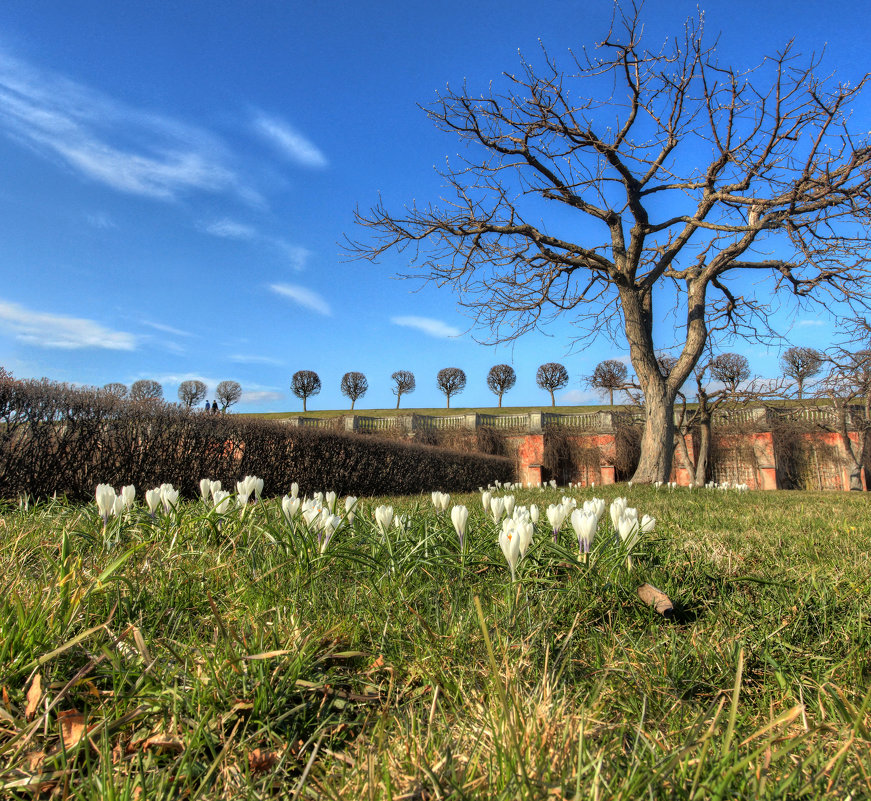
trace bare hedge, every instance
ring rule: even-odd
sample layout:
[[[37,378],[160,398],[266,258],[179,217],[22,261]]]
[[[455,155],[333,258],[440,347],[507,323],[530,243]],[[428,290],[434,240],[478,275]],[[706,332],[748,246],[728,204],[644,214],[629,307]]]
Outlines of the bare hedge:
[[[457,492],[475,489],[494,480],[513,481],[513,464],[509,459],[470,453],[460,453],[339,432],[291,428],[278,422],[223,415],[210,415],[158,402],[131,402],[94,388],[78,388],[45,380],[0,379],[0,497],[11,499],[26,493],[40,498],[59,493],[78,500],[91,499],[97,483],[133,484],[141,491],[169,481],[190,498],[198,494],[198,481],[204,477],[220,480],[227,489],[248,473],[264,477],[268,495],[289,492],[291,483],[298,482],[301,494],[324,490],[357,495],[411,494],[438,489]]]

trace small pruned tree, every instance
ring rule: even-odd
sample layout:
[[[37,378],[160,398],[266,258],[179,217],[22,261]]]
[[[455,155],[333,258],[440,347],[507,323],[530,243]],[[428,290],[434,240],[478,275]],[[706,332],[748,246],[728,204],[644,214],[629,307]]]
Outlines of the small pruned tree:
[[[795,381],[797,398],[801,401],[806,381],[821,372],[825,356],[818,350],[812,347],[793,346],[786,350],[780,357],[780,364],[783,375]]]
[[[391,378],[394,382],[394,386],[391,391],[397,396],[397,402],[396,409],[399,409],[402,395],[412,393],[416,388],[416,381],[413,373],[406,370],[398,370],[392,374]]]
[[[125,384],[112,382],[113,383],[107,383],[103,388],[105,392],[119,399],[127,399],[129,392],[128,388]]]
[[[536,382],[539,387],[549,392],[551,397],[552,406],[555,406],[555,391],[562,389],[568,384],[569,378],[568,372],[564,365],[550,362],[539,366],[536,376]]]
[[[460,393],[466,387],[466,374],[462,369],[454,367],[448,367],[439,371],[437,375],[437,385],[440,391],[446,395],[447,403],[447,408],[450,408],[450,400],[452,396]]]
[[[321,390],[321,380],[316,372],[309,370],[301,370],[294,373],[290,387],[294,395],[303,400],[303,411],[307,412],[307,399],[318,394]]]
[[[366,393],[368,389],[368,381],[363,373],[352,371],[344,374],[341,380],[340,387],[341,393],[351,400],[351,410],[353,411],[356,400],[363,397]]]
[[[601,362],[595,367],[593,373],[586,379],[586,383],[592,388],[601,392],[609,392],[609,406],[614,407],[614,391],[626,389],[628,381],[628,369],[624,363],[614,359],[609,359]]]
[[[142,379],[133,383],[130,389],[129,396],[131,400],[141,402],[162,400],[163,396],[163,390],[161,384],[155,380],[147,379]]]
[[[221,412],[225,413],[228,408],[238,402],[242,396],[242,387],[238,382],[230,380],[224,380],[217,385],[216,392],[216,400],[221,406]]]
[[[205,383],[199,380],[185,380],[179,385],[178,394],[179,400],[184,407],[190,408],[198,404],[205,399],[207,391],[207,387]]]
[[[499,364],[490,368],[487,377],[487,385],[490,390],[498,396],[498,407],[502,408],[502,400],[503,394],[515,386],[516,382],[516,374],[514,369],[510,365],[504,364]]]

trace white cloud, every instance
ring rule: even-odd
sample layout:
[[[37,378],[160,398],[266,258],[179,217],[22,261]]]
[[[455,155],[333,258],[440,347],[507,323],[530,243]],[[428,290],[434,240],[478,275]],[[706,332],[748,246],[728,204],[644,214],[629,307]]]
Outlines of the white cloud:
[[[220,144],[207,133],[165,117],[141,111],[98,93],[61,75],[39,69],[0,51],[0,127],[9,137],[44,157],[61,161],[82,175],[123,192],[161,199],[172,199],[185,190],[216,192],[231,190],[243,192],[232,170],[225,165],[226,157]]]
[[[802,319],[797,322],[798,327],[825,326],[828,324],[827,321],[818,319]]]
[[[413,328],[435,338],[449,338],[461,336],[461,330],[436,319],[416,316],[391,317],[391,322],[396,325]]]
[[[0,301],[0,326],[12,332],[16,339],[23,343],[40,347],[66,349],[99,348],[113,350],[134,350],[136,346],[136,338],[130,333],[111,330],[92,320],[63,316],[50,313],[34,311],[14,303]]]
[[[292,245],[280,239],[272,239],[271,244],[279,250],[288,260],[292,268],[297,271],[304,270],[309,259],[313,255],[312,251],[300,246]]]
[[[114,221],[108,214],[101,212],[86,215],[86,219],[89,225],[95,228],[104,230],[108,229],[117,228],[117,225]]]
[[[244,364],[261,364],[283,366],[285,362],[271,357],[254,355],[235,354],[228,356],[229,361]]]
[[[202,226],[203,231],[214,236],[225,238],[243,240],[249,240],[259,238],[256,229],[251,226],[228,219],[222,219]]]
[[[255,118],[253,124],[256,131],[267,140],[281,153],[288,159],[306,167],[317,168],[325,167],[328,163],[326,157],[316,146],[288,124],[276,118],[260,113]]]
[[[178,336],[189,337],[197,336],[195,334],[167,325],[150,321],[143,320],[142,324],[162,332]]]
[[[285,398],[284,393],[267,390],[260,390],[246,391],[243,386],[243,393],[240,402],[241,405],[249,405],[257,403],[275,402]]]
[[[320,295],[313,291],[297,285],[285,284],[273,284],[269,287],[274,293],[287,298],[304,307],[326,316],[330,316],[332,313],[330,306]]]

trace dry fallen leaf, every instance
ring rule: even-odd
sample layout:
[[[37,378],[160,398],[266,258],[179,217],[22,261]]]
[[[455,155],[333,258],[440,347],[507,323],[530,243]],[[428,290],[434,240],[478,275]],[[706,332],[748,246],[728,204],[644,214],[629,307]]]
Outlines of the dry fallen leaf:
[[[142,745],[143,749],[153,749],[161,751],[173,751],[179,753],[184,752],[184,745],[182,741],[176,738],[172,738],[161,735],[157,735],[148,738]]]
[[[257,748],[248,754],[249,766],[252,772],[264,772],[273,768],[277,763],[281,756],[281,752],[277,751]]]
[[[32,681],[26,696],[27,702],[25,710],[25,718],[28,722],[33,719],[37,708],[42,697],[41,676],[39,673],[36,673]]]
[[[46,756],[44,751],[39,750],[30,752],[26,756],[29,773],[37,773],[41,772],[42,766]]]
[[[58,717],[60,724],[63,743],[66,749],[70,749],[79,743],[85,736],[87,732],[83,714],[77,710],[71,709],[59,713]]]

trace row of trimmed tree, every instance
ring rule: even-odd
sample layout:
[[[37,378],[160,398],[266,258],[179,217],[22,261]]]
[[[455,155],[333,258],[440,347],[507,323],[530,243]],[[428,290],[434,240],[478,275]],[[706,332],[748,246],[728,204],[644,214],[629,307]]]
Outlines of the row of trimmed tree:
[[[567,386],[570,377],[565,365],[553,362],[540,365],[536,374],[536,385],[550,393],[552,406],[555,406],[555,392]],[[489,370],[486,381],[488,387],[498,398],[498,406],[502,406],[503,395],[515,386],[517,378],[515,370],[508,364],[497,364]],[[307,399],[321,392],[322,384],[317,372],[309,370],[299,370],[293,376],[290,387],[294,395],[303,401],[303,412],[307,411]],[[446,397],[446,404],[449,409],[451,398],[464,390],[467,383],[466,373],[461,368],[447,367],[437,372],[436,386]],[[369,386],[364,373],[353,371],[344,374],[340,383],[340,389],[343,395],[351,400],[351,411],[356,402],[365,395]],[[398,370],[391,375],[393,381],[392,392],[397,398],[396,408],[399,409],[401,397],[416,390],[416,378],[410,370]]]
[[[160,401],[164,399],[163,386],[153,379],[142,379],[135,382],[128,388],[126,384],[115,382],[106,384],[102,389],[118,398],[134,401]],[[200,380],[187,380],[180,383],[178,390],[178,397],[180,405],[191,408],[207,401],[208,386]],[[242,387],[237,381],[226,380],[218,383],[214,396],[214,402],[219,407],[221,412],[226,412],[229,407],[236,404],[242,398]]]

